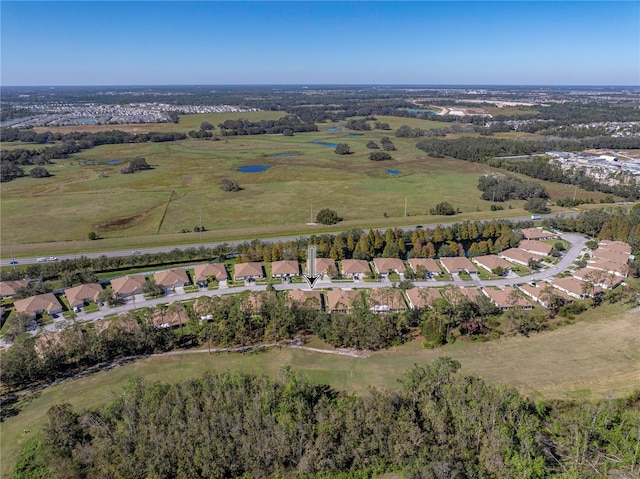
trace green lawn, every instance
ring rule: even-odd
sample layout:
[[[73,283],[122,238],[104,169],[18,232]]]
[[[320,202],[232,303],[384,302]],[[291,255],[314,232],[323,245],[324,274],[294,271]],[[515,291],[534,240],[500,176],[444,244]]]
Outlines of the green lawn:
[[[45,389],[21,400],[19,414],[8,418],[0,424],[2,465],[2,478],[8,478],[20,448],[42,425],[49,407],[59,402],[68,402],[78,408],[94,407],[110,401],[128,381],[141,377],[151,381],[181,381],[208,371],[237,370],[252,373],[276,374],[282,367],[289,366],[319,382],[331,384],[334,388],[358,393],[366,391],[370,386],[381,388],[397,388],[404,372],[417,363],[429,362],[442,355],[447,355],[461,361],[463,373],[480,375],[491,383],[502,382],[515,386],[527,396],[548,398],[617,397],[630,393],[638,386],[637,379],[640,372],[640,315],[624,312],[625,307],[618,303],[586,311],[579,322],[525,338],[521,336],[504,338],[484,343],[460,341],[444,347],[430,350],[422,348],[420,338],[402,346],[371,354],[369,358],[361,359],[282,348],[248,354],[212,354],[200,353],[150,358]],[[316,337],[309,344],[314,347],[327,347]]]

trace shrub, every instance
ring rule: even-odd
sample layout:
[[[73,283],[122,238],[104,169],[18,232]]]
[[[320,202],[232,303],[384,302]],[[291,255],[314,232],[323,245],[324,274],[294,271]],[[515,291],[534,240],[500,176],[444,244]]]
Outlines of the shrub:
[[[334,150],[336,154],[343,155],[347,155],[352,153],[348,144],[342,143],[341,143],[336,146],[335,150]]]
[[[391,160],[392,158],[390,154],[385,152],[379,151],[374,151],[369,154],[369,159],[372,161],[378,161]]]
[[[430,210],[430,213],[434,215],[452,215],[456,214],[456,210],[454,208],[450,203],[446,202],[441,202],[436,205],[436,207]]]
[[[336,224],[342,220],[334,210],[324,208],[318,213],[316,218],[317,222],[323,224],[327,225],[331,225]]]
[[[223,179],[221,182],[221,186],[220,186],[223,191],[229,192],[233,192],[241,190],[241,188],[237,182],[232,180],[227,179]]]
[[[43,178],[51,176],[47,169],[43,167],[39,166],[36,166],[29,171],[29,176],[33,178]]]

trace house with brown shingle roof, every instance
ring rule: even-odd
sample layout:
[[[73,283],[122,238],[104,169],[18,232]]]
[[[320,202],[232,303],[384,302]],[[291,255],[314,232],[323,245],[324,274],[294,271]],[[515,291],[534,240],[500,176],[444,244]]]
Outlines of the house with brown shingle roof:
[[[520,249],[526,252],[535,254],[541,256],[548,256],[553,248],[552,245],[540,241],[530,240],[522,240],[519,245],[519,249]]]
[[[442,297],[440,290],[433,288],[425,288],[415,287],[405,291],[408,301],[408,303],[411,308],[423,308],[432,305],[437,299],[441,299]]]
[[[395,258],[374,258],[373,263],[376,270],[381,276],[386,276],[391,273],[404,274],[406,271],[406,267],[401,259]]]
[[[187,323],[189,319],[184,306],[182,303],[176,302],[178,303],[173,303],[166,308],[155,308],[150,319],[152,326],[157,329],[163,329],[183,326]]]
[[[11,297],[15,294],[18,289],[29,286],[30,281],[27,279],[20,279],[22,280],[6,281],[0,281],[0,297],[5,298]]]
[[[598,244],[598,249],[605,249],[629,255],[632,253],[632,249],[629,244],[621,241],[605,240],[601,240]]]
[[[365,275],[371,272],[368,262],[364,260],[354,259],[346,259],[341,261],[342,268],[342,272],[343,276],[348,277],[357,278],[361,278]]]
[[[129,275],[112,279],[111,284],[114,295],[121,298],[130,296],[141,293],[145,284],[145,277],[141,273],[136,275]]]
[[[512,309],[516,308],[521,309],[533,309],[532,304],[524,298],[522,293],[514,287],[507,286],[503,289],[483,288],[482,291],[496,306],[502,310]]]
[[[582,281],[587,281],[597,285],[605,289],[613,289],[624,281],[622,277],[608,271],[590,268],[586,268],[583,268],[576,271],[572,275],[573,277]]]
[[[467,300],[472,302],[476,302],[483,294],[476,288],[462,288],[455,286],[445,288],[442,292],[449,301],[451,303],[455,305],[463,300]]]
[[[154,279],[157,284],[166,290],[170,290],[177,287],[181,287],[191,283],[186,271],[184,268],[176,268],[169,270],[156,272],[154,275]]]
[[[263,269],[261,263],[257,262],[248,262],[246,263],[236,263],[234,266],[234,279],[237,281],[249,280],[259,278],[264,278]]]
[[[392,312],[405,311],[407,308],[404,298],[400,290],[392,288],[374,288],[369,291],[368,298],[370,311],[376,313],[388,313]]]
[[[194,281],[201,286],[206,286],[210,278],[215,278],[216,281],[224,281],[228,279],[228,275],[224,263],[206,263],[208,264],[198,265],[194,267]]]
[[[529,267],[528,266],[530,260],[540,261],[541,256],[532,253],[526,252],[518,248],[510,248],[497,254],[499,257],[514,263]]]
[[[81,285],[71,288],[65,290],[65,294],[71,308],[80,307],[91,301],[97,301],[99,296],[104,290],[101,284],[95,283]]]
[[[337,289],[333,289],[328,291],[327,292],[327,308],[328,312],[349,311],[351,308],[352,301],[358,296],[359,292],[355,290]]]
[[[330,276],[335,275],[338,270],[336,266],[335,260],[331,258],[315,258],[315,270],[316,274],[326,274]],[[305,262],[305,270],[307,269],[307,265]]]
[[[513,265],[504,259],[499,257],[498,255],[482,255],[480,256],[476,256],[471,259],[471,261],[486,270],[491,272],[497,268],[502,268],[506,271],[512,270]]]
[[[538,228],[525,228],[521,230],[521,231],[525,239],[530,240],[542,240],[551,239],[557,236],[556,235],[545,230]]]
[[[266,300],[276,300],[276,293],[272,291],[251,291],[243,297],[242,308],[246,315],[252,316],[259,315],[261,309]]]
[[[292,260],[281,260],[279,261],[275,261],[271,263],[271,276],[280,278],[300,275],[300,270],[298,261]]]
[[[322,310],[322,296],[320,291],[312,290],[292,289],[294,290],[288,290],[286,294],[286,301],[289,306],[294,302],[316,310]]]
[[[592,258],[587,261],[587,268],[609,272],[621,277],[625,279],[628,275],[629,269],[629,265],[625,264],[609,261],[597,258]]]
[[[463,257],[444,257],[439,259],[441,263],[447,272],[451,274],[454,273],[466,272],[470,274],[478,272],[477,268],[467,258]]]
[[[522,293],[547,309],[548,303],[551,295],[560,297],[566,302],[573,302],[574,298],[559,290],[551,287],[549,283],[537,283],[534,285],[527,283],[521,284],[517,287],[522,291]]]
[[[426,277],[429,278],[442,273],[442,271],[435,260],[431,258],[409,258],[408,263],[415,273],[418,273],[418,268],[426,272]]]
[[[625,264],[628,262],[630,255],[626,253],[610,250],[608,249],[598,248],[591,253],[592,258],[605,260],[618,263]]]
[[[552,286],[557,289],[564,292],[573,298],[582,299],[602,293],[602,289],[596,285],[591,286],[586,282],[577,279],[572,277],[565,277],[563,278],[554,278],[551,282]]]
[[[46,293],[15,301],[14,305],[16,312],[25,314],[34,319],[37,315],[46,311],[50,314],[56,314],[62,312],[63,308],[53,293]]]

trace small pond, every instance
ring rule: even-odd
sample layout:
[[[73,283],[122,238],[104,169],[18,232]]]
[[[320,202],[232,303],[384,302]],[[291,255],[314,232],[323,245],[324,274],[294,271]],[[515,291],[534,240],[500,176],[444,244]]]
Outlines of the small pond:
[[[392,175],[397,175],[401,174],[401,171],[399,170],[391,169],[387,168],[386,171],[388,173]]]
[[[248,166],[243,166],[238,168],[239,171],[244,173],[248,173],[263,172],[269,169],[270,167],[271,166],[261,165],[246,165]]]
[[[348,133],[348,136],[354,137],[363,136],[363,134],[361,133]]]
[[[407,111],[410,113],[420,114],[427,113],[431,115],[433,115],[437,114],[437,111],[433,110],[419,109],[408,109]]]
[[[311,144],[314,144],[328,147],[335,148],[337,147],[337,144],[333,143],[324,142],[318,141],[312,141]]]
[[[276,154],[269,156],[272,158],[290,157],[294,157],[298,155],[295,153],[282,153],[280,154]]]

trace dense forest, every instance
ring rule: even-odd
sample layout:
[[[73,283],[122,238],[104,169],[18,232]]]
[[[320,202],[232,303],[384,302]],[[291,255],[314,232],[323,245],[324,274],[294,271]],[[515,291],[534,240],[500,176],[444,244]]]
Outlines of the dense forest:
[[[286,368],[276,379],[239,373],[211,374],[176,384],[151,383],[141,380],[133,381],[113,402],[92,410],[76,411],[68,404],[55,405],[48,411],[48,421],[37,437],[25,445],[14,472],[15,479],[52,478],[235,478],[369,478],[386,471],[400,471],[406,479],[493,478],[556,478],[637,477],[640,465],[640,435],[639,392],[625,399],[588,402],[533,402],[505,385],[490,385],[478,377],[459,374],[460,362],[445,357],[406,372],[399,391],[371,390],[361,396],[353,396],[310,381]]]

